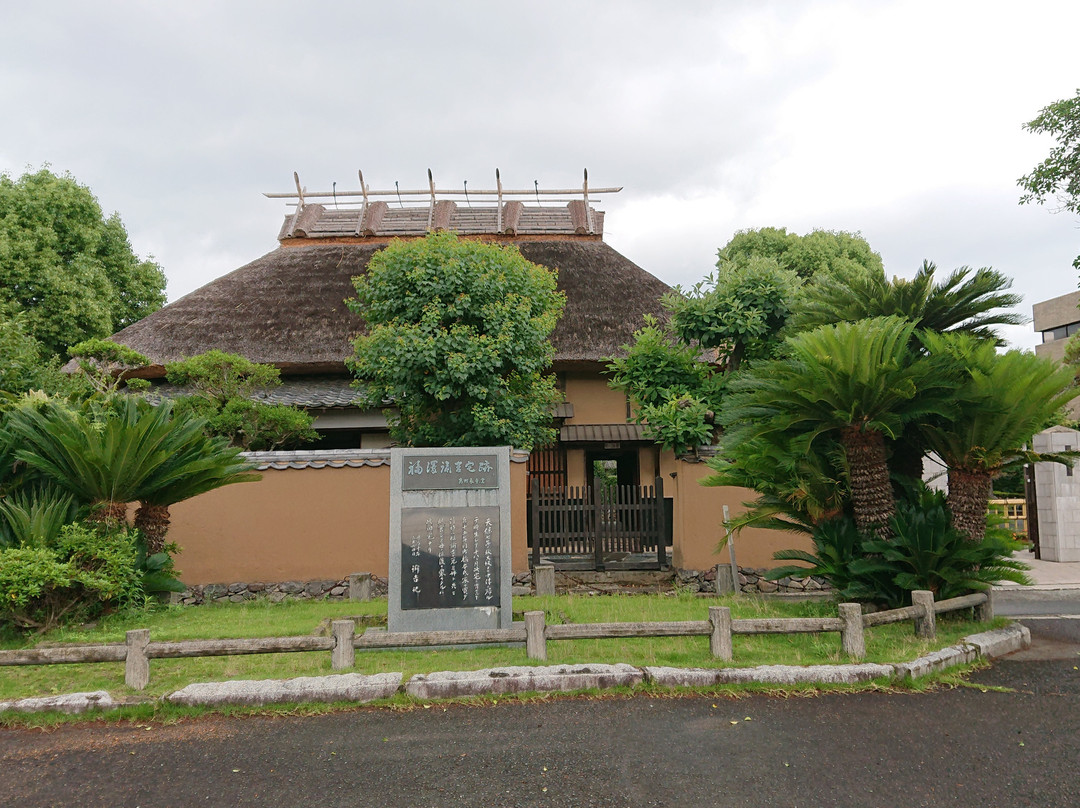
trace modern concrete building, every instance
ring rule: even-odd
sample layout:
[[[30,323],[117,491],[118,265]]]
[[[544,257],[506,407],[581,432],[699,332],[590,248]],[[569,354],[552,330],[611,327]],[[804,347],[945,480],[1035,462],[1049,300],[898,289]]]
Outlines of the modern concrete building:
[[[1055,298],[1037,303],[1033,305],[1033,318],[1035,331],[1041,332],[1042,340],[1036,347],[1036,355],[1057,360],[1063,359],[1067,338],[1080,330],[1080,291],[1075,291]]]

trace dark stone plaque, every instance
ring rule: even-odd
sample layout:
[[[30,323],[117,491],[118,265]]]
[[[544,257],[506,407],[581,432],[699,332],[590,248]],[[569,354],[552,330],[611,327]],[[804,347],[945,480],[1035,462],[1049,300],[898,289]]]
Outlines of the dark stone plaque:
[[[421,454],[407,457],[402,473],[402,491],[421,490],[492,489],[499,488],[497,456],[493,455],[456,455],[442,454],[426,456]]]
[[[500,510],[498,506],[475,506],[471,507],[406,508],[401,510],[401,610],[441,608],[500,606]]]

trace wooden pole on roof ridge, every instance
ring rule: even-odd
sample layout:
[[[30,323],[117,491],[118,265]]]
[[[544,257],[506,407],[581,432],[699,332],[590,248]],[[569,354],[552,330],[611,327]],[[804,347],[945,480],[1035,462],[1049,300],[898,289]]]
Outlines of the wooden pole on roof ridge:
[[[433,221],[433,214],[436,201],[435,184],[434,184],[432,171],[429,167],[427,170],[429,182],[430,194],[427,228],[426,228],[428,232],[432,231]]]
[[[496,232],[502,234],[502,223],[503,205],[502,186],[499,167],[496,167],[496,181],[498,198],[497,211],[497,225]]]
[[[290,237],[294,234],[295,228],[297,224],[299,216],[303,209],[305,204],[304,197],[304,192],[299,180],[298,173],[295,169],[293,173],[298,199],[298,203],[289,226],[288,233]]]
[[[584,175],[583,180],[583,191],[586,219],[588,234],[594,234],[593,217],[589,202],[588,181],[587,167],[583,171]]]
[[[362,170],[358,170],[358,176],[360,183],[363,199],[361,211],[358,218],[355,231],[356,235],[361,235],[364,220],[368,206],[368,189],[363,177]]]

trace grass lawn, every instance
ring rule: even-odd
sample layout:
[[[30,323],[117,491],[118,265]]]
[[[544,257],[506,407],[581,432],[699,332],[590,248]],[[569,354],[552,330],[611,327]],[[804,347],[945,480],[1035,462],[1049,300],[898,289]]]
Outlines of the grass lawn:
[[[355,673],[403,672],[404,676],[443,670],[467,670],[512,665],[600,663],[702,667],[843,663],[849,661],[841,654],[839,633],[738,636],[734,637],[734,662],[724,664],[711,656],[707,637],[549,641],[547,663],[529,661],[523,646],[452,650],[409,649],[358,652]],[[314,633],[331,619],[363,616],[363,625],[386,625],[386,600],[368,602],[330,601],[287,601],[275,604],[265,601],[185,607],[174,606],[111,616],[96,626],[62,629],[28,642],[15,640],[0,643],[0,648],[31,648],[35,643],[54,644],[123,642],[127,629],[150,628],[152,641],[308,635]],[[330,652],[306,652],[150,661],[150,687],[137,692],[124,685],[124,663],[0,667],[0,700],[106,689],[116,700],[135,700],[164,695],[192,682],[293,677],[332,674]],[[729,605],[735,618],[766,617],[837,616],[836,604],[820,601],[786,602],[743,595],[715,599],[684,595],[638,595],[590,597],[568,596],[514,598],[514,613],[543,609],[548,623],[568,623],[707,620],[709,605]],[[871,628],[866,631],[866,662],[905,662],[991,626],[970,621],[970,611],[938,616],[938,640],[929,643],[915,638],[911,622]]]

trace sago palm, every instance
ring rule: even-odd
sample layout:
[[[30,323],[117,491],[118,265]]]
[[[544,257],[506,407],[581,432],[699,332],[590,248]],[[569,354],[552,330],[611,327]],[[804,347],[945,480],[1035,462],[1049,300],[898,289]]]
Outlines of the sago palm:
[[[154,406],[133,396],[114,400],[103,414],[95,418],[53,402],[39,409],[23,409],[10,414],[8,428],[21,442],[14,456],[94,508],[90,518],[114,524],[126,523],[127,503],[148,498],[153,504],[166,506],[189,496],[245,477],[249,467],[238,460],[238,450],[228,448],[224,440],[208,438],[204,433],[205,420],[173,413],[170,401]],[[146,516],[142,522],[154,525],[154,517]]]
[[[911,280],[895,277],[890,281],[883,271],[868,271],[821,274],[805,287],[800,310],[794,319],[795,328],[806,329],[839,322],[850,322],[873,317],[896,316],[911,321],[916,329],[944,332],[959,331],[1000,344],[1001,340],[993,327],[999,325],[1017,325],[1026,322],[1020,314],[1004,310],[1021,302],[1022,296],[1009,292],[1012,280],[992,268],[958,268],[941,282],[934,283],[936,265],[926,260]]]
[[[177,432],[169,441],[170,456],[143,485],[138,496],[140,505],[135,515],[134,526],[142,531],[149,556],[162,551],[165,537],[170,524],[169,506],[194,496],[232,483],[257,480],[261,477],[241,454],[241,449],[230,446],[227,438],[207,436],[202,430],[195,433],[185,430]]]
[[[988,501],[992,492],[993,479],[1010,465],[1043,460],[1066,460],[1062,454],[1039,454],[1027,448],[1034,434],[1045,427],[1055,413],[1080,393],[1080,389],[1072,386],[1073,372],[1032,354],[1013,350],[999,355],[990,343],[976,341],[963,335],[924,334],[923,339],[930,353],[954,364],[959,381],[953,406],[944,417],[935,419],[921,428],[929,447],[941,457],[948,469],[948,503],[955,528],[975,542],[984,536]]]
[[[169,404],[154,408],[140,399],[124,398],[111,407],[108,414],[96,418],[54,402],[37,409],[21,409],[11,414],[8,429],[20,440],[14,456],[93,507],[92,519],[117,524],[126,521],[126,503],[136,500],[146,482],[170,457],[168,442],[178,431],[199,433],[202,427],[201,422],[174,422]]]
[[[894,507],[885,439],[896,437],[907,421],[944,412],[950,382],[931,361],[917,357],[909,348],[914,325],[895,316],[820,327],[788,339],[788,358],[760,364],[732,382],[722,418],[728,432],[720,443],[739,442],[773,431],[801,433],[810,447],[824,437],[836,438],[844,449],[854,517],[860,530],[886,535]]]

